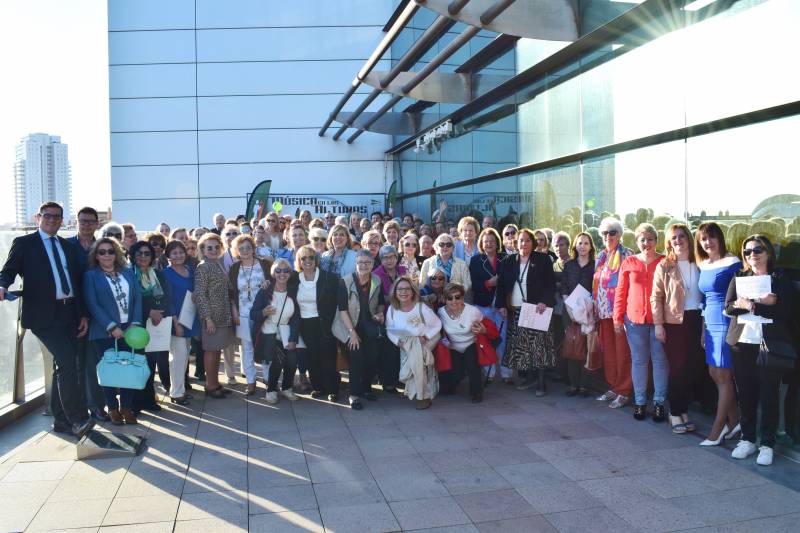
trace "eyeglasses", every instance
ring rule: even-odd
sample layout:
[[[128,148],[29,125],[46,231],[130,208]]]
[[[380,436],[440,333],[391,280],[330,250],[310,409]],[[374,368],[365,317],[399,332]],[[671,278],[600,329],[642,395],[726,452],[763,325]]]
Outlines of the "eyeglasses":
[[[746,249],[742,252],[745,257],[749,257],[752,253],[753,254],[759,255],[765,252],[764,248],[760,246],[756,246],[750,249]]]
[[[41,217],[47,220],[58,220],[64,217],[60,214],[45,213],[40,213]]]
[[[448,297],[445,299],[448,301],[458,301],[462,300],[462,295],[452,295]]]
[[[150,243],[152,247],[157,248],[164,248],[164,244],[163,244],[159,242],[154,242]]]
[[[445,281],[445,277],[443,276],[433,276],[429,279],[436,281]]]
[[[398,287],[396,290],[396,292],[408,292],[413,291],[413,289],[409,287]]]
[[[374,262],[372,261],[358,261],[357,264],[358,265],[371,268],[374,264]]]
[[[224,236],[229,237],[235,237],[239,235],[239,233],[237,232],[228,232],[224,234],[226,235]]]
[[[507,237],[515,235],[517,232],[514,230],[505,231],[503,235]]]
[[[150,251],[146,250],[141,250],[143,251],[138,251],[136,254],[137,257],[151,257],[152,255]]]
[[[416,247],[416,243],[412,242],[404,242],[403,245],[405,247]]]
[[[276,268],[274,271],[275,274],[287,274],[291,272],[292,271],[288,268]]]
[[[206,245],[205,248],[205,250],[210,251],[214,250],[218,250],[221,248],[220,245]]]
[[[238,251],[241,252],[249,252],[253,250],[252,246],[248,245],[242,245],[238,246]]]
[[[300,258],[300,261],[305,262],[314,262],[315,260],[315,256],[308,255],[310,256],[304,256]]]
[[[610,236],[612,237],[617,235],[619,231],[615,230],[608,230],[606,231],[602,231],[601,234],[604,238],[606,236]]]
[[[108,232],[110,233],[106,233],[106,237],[109,237],[118,239],[118,240],[122,238],[122,234],[120,233],[114,233]]]
[[[82,225],[88,225],[97,224],[98,222],[97,220],[91,219],[78,219],[78,223]]]
[[[439,245],[440,248],[449,248],[454,246],[455,245],[451,242],[440,242]]]
[[[96,255],[99,256],[111,255],[115,255],[115,253],[113,249],[109,249],[105,248],[103,249],[99,249],[96,251]]]

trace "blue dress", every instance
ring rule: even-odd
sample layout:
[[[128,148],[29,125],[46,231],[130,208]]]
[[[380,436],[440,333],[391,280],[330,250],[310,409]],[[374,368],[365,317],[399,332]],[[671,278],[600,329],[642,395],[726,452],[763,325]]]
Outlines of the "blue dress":
[[[741,260],[733,256],[728,256],[713,264],[698,264],[700,271],[698,286],[705,299],[703,314],[705,326],[704,335],[706,358],[707,364],[719,368],[732,368],[732,362],[730,348],[725,340],[730,319],[723,314],[728,287],[736,272],[742,268]]]

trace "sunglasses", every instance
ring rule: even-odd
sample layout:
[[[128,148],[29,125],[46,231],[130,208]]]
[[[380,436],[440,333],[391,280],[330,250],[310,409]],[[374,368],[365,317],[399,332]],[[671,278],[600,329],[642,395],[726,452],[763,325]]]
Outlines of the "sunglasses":
[[[96,255],[101,256],[111,255],[115,255],[115,253],[113,249],[99,249],[96,251]]]
[[[164,244],[155,242],[154,242],[150,245],[154,248],[164,248]]]
[[[455,245],[451,242],[440,242],[439,245],[440,248],[450,248],[454,246]]]
[[[619,233],[618,232],[617,230],[608,230],[606,231],[602,231],[601,234],[603,237],[608,236],[615,236]]]
[[[764,248],[760,246],[756,246],[750,249],[745,249],[742,254],[746,257],[748,257],[752,254],[760,255],[761,254],[765,252]]]
[[[313,262],[315,261],[315,256],[303,256],[305,257],[301,257],[300,260],[306,262],[304,261]]]
[[[416,247],[416,243],[412,242],[406,242],[402,245],[405,247]]]
[[[253,250],[252,246],[248,245],[240,245],[237,249],[241,252],[248,252]]]
[[[219,245],[206,245],[205,248],[207,251],[218,250],[221,248]]]
[[[136,254],[137,257],[151,257],[151,255],[152,255],[150,251],[144,250],[146,251],[138,251]]]
[[[122,234],[118,233],[107,233],[106,236],[109,237],[118,239],[118,240],[122,238]]]
[[[224,236],[229,237],[235,237],[239,235],[239,233],[237,232],[229,232],[224,234],[226,235]]]
[[[313,240],[311,241],[318,242],[325,242],[326,239],[321,237],[315,237],[311,239]]]
[[[429,279],[433,280],[438,281],[445,281],[445,277],[443,276],[433,276]]]
[[[276,268],[274,271],[275,274],[287,274],[291,272],[292,271],[288,268]]]
[[[462,300],[462,296],[460,295],[452,295],[448,297],[445,299],[448,301],[458,301]]]
[[[514,231],[507,231],[506,233],[505,231],[503,235],[507,237],[515,235],[518,232]]]

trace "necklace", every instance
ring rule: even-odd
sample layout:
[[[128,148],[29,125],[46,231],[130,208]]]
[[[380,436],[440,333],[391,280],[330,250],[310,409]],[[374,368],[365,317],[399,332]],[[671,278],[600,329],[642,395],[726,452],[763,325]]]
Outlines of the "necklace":
[[[245,275],[246,284],[245,285],[245,289],[247,297],[247,301],[250,302],[252,301],[252,292],[253,286],[252,288],[251,280],[256,264],[254,261],[252,265],[248,271],[242,262],[241,270]]]
[[[453,316],[450,312],[445,309],[445,311],[447,315],[450,319],[454,321],[458,321],[461,317],[463,314],[463,309],[462,312],[455,316]],[[458,324],[460,328],[464,329],[465,327],[464,323],[459,322]]]
[[[128,304],[127,295],[122,288],[122,285],[118,275],[116,272],[112,273],[104,272],[105,276],[110,280],[114,289],[115,299],[122,311],[126,314],[128,313]]]

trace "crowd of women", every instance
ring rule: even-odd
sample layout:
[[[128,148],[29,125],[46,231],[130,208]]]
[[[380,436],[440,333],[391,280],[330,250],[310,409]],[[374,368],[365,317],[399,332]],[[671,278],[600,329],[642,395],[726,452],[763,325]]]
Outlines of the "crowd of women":
[[[775,264],[775,251],[769,239],[759,234],[746,238],[740,250],[728,250],[722,230],[715,222],[702,223],[694,232],[684,223],[666,227],[664,253],[656,249],[658,232],[650,223],[635,228],[637,252],[623,246],[621,221],[609,217],[601,222],[602,249],[597,250],[589,233],[569,234],[507,225],[495,230],[490,219],[463,218],[452,229],[424,224],[408,214],[397,220],[384,215],[314,218],[306,210],[296,218],[272,212],[260,220],[228,219],[216,214],[212,228],[172,229],[165,223],[139,240],[133,226],[107,223],[89,249],[84,295],[91,315],[90,338],[100,353],[123,340],[126,328],[171,317],[173,326],[170,351],[146,354],[173,402],[184,405],[191,400],[188,372],[189,353],[196,354],[195,377],[205,381],[205,395],[223,400],[231,391],[220,383],[218,368],[222,358],[227,384],[236,384],[235,355],[239,349],[247,396],[257,393],[257,365],[261,365],[268,403],[297,400],[300,392],[336,403],[340,397],[342,369],[348,370],[348,403],[356,411],[378,398],[374,390],[415,400],[417,409],[427,409],[438,394],[455,394],[466,377],[471,402],[481,402],[487,382],[504,383],[545,396],[553,369],[564,372],[569,396],[589,396],[589,362],[601,354],[602,374],[609,389],[595,399],[617,409],[632,403],[635,420],[668,421],[674,434],[696,431],[689,410],[697,367],[705,363],[717,389],[717,414],[703,446],[719,445],[725,440],[740,439],[732,454],[741,459],[758,452],[758,464],[771,465],[778,423],[779,385],[785,372],[767,348],[773,343],[790,342],[793,285]],[[157,409],[152,376],[144,391],[105,390],[112,423],[135,423],[137,410]],[[741,294],[736,278],[767,275],[770,289],[759,295]],[[189,301],[197,307],[194,324],[178,320]],[[548,327],[529,327],[530,313],[551,317]]]

